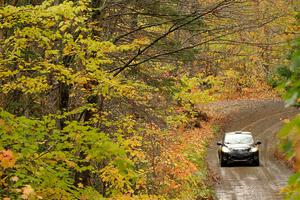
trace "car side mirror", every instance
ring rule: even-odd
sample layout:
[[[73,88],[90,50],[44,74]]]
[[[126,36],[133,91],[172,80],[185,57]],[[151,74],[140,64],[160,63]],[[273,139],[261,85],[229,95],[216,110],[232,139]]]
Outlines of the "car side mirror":
[[[259,145],[262,143],[259,141],[257,141],[256,144]]]
[[[218,144],[219,146],[223,144],[221,142],[217,142],[217,146]]]

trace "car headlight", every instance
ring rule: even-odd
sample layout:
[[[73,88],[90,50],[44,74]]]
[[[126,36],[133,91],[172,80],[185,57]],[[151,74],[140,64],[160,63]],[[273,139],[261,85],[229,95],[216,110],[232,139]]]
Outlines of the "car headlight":
[[[221,150],[223,150],[221,151],[227,153],[230,152],[230,149],[224,146],[223,146]]]
[[[258,147],[252,147],[250,150],[250,152],[257,152],[258,151]]]

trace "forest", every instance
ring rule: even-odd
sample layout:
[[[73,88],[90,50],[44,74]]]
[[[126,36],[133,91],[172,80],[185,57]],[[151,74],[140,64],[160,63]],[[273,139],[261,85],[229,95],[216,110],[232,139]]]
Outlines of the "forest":
[[[283,97],[288,105],[300,105],[300,24],[299,2],[294,0],[82,0],[0,0],[0,193],[2,200],[25,199],[79,199],[83,200],[92,199],[212,199],[211,178],[205,160],[207,144],[217,131],[218,127],[212,124],[213,118],[200,110],[199,105],[230,99],[273,98]],[[280,134],[282,151],[296,163],[296,172],[300,170],[300,118],[297,117],[285,126]],[[284,191],[289,198],[300,196],[300,173],[295,173]]]

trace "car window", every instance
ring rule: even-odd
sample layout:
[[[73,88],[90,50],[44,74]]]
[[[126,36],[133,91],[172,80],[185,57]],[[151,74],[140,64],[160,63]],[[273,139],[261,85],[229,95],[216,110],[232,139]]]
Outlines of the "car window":
[[[251,144],[253,143],[253,139],[252,135],[244,134],[227,134],[226,136],[225,134],[224,143],[227,144]]]

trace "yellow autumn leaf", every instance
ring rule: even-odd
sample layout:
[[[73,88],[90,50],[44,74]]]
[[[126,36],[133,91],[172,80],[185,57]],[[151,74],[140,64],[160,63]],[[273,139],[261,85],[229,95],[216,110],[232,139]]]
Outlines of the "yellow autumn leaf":
[[[80,188],[84,188],[84,185],[82,183],[78,183],[78,187]]]

